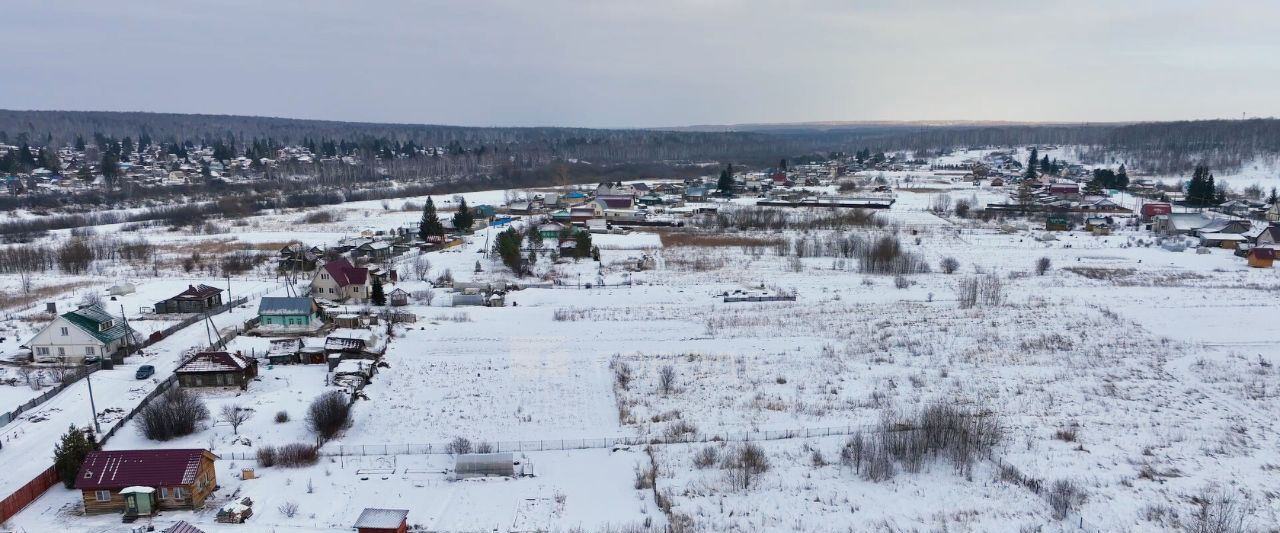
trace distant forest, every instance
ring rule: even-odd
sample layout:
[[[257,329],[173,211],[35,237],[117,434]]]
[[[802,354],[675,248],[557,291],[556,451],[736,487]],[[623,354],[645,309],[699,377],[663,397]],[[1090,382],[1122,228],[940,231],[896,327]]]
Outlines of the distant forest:
[[[462,157],[449,162],[416,163],[392,162],[393,171],[402,174],[444,173],[455,178],[483,174],[498,175],[541,168],[557,161],[580,160],[596,165],[673,164],[723,161],[766,166],[784,157],[852,151],[865,148],[886,152],[903,150],[926,154],[964,148],[1039,145],[1079,145],[1090,163],[1125,160],[1129,167],[1150,173],[1169,174],[1189,173],[1200,162],[1216,170],[1233,170],[1257,155],[1280,153],[1280,119],[1182,121],[1127,124],[992,124],[926,126],[915,124],[792,125],[745,127],[738,131],[708,131],[620,130],[548,127],[521,128],[362,123],[241,116],[118,112],[24,111],[0,110],[0,142],[50,146],[69,146],[78,138],[138,138],[144,135],[159,143],[229,144],[242,147],[262,143],[272,146],[316,144],[352,147],[352,152],[368,155],[391,146],[442,147]]]

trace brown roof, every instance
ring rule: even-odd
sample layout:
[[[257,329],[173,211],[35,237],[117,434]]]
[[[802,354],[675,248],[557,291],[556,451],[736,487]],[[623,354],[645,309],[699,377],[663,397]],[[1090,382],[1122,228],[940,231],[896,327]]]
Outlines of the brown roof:
[[[202,352],[197,354],[177,368],[176,373],[191,373],[241,371],[256,364],[256,361],[242,355],[222,351],[218,352]]]
[[[1253,257],[1259,259],[1269,259],[1274,260],[1276,256],[1275,250],[1267,247],[1256,247],[1250,249],[1248,253]]]
[[[355,268],[350,262],[345,259],[338,259],[325,264],[324,268],[340,287],[344,287],[350,285],[364,285],[368,278],[368,268]]]
[[[191,285],[185,290],[172,298],[174,299],[203,299],[221,293],[223,289],[203,284],[196,286]]]
[[[194,483],[200,463],[205,457],[216,459],[213,454],[203,449],[155,449],[144,450],[95,451],[87,455],[77,475],[75,488],[82,490],[117,489],[132,486],[160,487],[165,486],[188,485]]]

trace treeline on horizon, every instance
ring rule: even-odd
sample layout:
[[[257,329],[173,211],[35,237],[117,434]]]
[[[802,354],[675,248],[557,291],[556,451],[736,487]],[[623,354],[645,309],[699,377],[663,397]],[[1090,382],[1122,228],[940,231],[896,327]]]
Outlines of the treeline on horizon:
[[[1156,174],[1187,174],[1201,163],[1222,171],[1232,170],[1259,155],[1280,153],[1280,119],[1174,121],[1127,124],[1020,124],[923,126],[916,124],[885,124],[827,127],[818,125],[738,131],[681,131],[547,127],[479,127],[366,123],[240,116],[128,112],[34,111],[0,110],[0,142],[38,146],[70,146],[85,138],[148,138],[165,145],[233,146],[232,153],[246,153],[245,147],[309,146],[322,155],[353,155],[382,158],[392,175],[408,177],[441,176],[471,176],[540,168],[558,161],[581,160],[600,165],[729,161],[767,167],[781,158],[870,148],[879,151],[910,151],[929,154],[964,148],[1060,145],[1078,145],[1087,163],[1125,162],[1131,169]],[[286,172],[319,173],[321,182],[343,184],[365,170],[285,168]],[[442,147],[445,156],[388,158],[393,152]]]

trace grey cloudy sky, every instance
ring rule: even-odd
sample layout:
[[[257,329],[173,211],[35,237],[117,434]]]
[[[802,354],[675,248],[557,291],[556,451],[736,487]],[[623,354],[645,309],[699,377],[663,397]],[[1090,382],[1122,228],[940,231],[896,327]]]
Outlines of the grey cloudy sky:
[[[1100,0],[870,0],[659,0],[365,1],[281,0],[165,1],[32,0],[7,3],[0,18],[0,108],[153,111],[259,115],[362,121],[484,125],[545,125],[623,127],[833,120],[938,120],[1111,121],[1280,115],[1280,1]]]

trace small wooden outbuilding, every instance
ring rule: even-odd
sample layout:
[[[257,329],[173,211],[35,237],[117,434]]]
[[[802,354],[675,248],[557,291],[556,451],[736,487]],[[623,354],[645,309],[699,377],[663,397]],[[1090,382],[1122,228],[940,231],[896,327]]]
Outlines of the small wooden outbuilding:
[[[1256,247],[1249,250],[1247,256],[1248,266],[1256,268],[1272,268],[1276,254],[1275,249],[1263,247]]]
[[[407,510],[393,509],[365,508],[352,527],[359,533],[405,533],[407,529]]]

